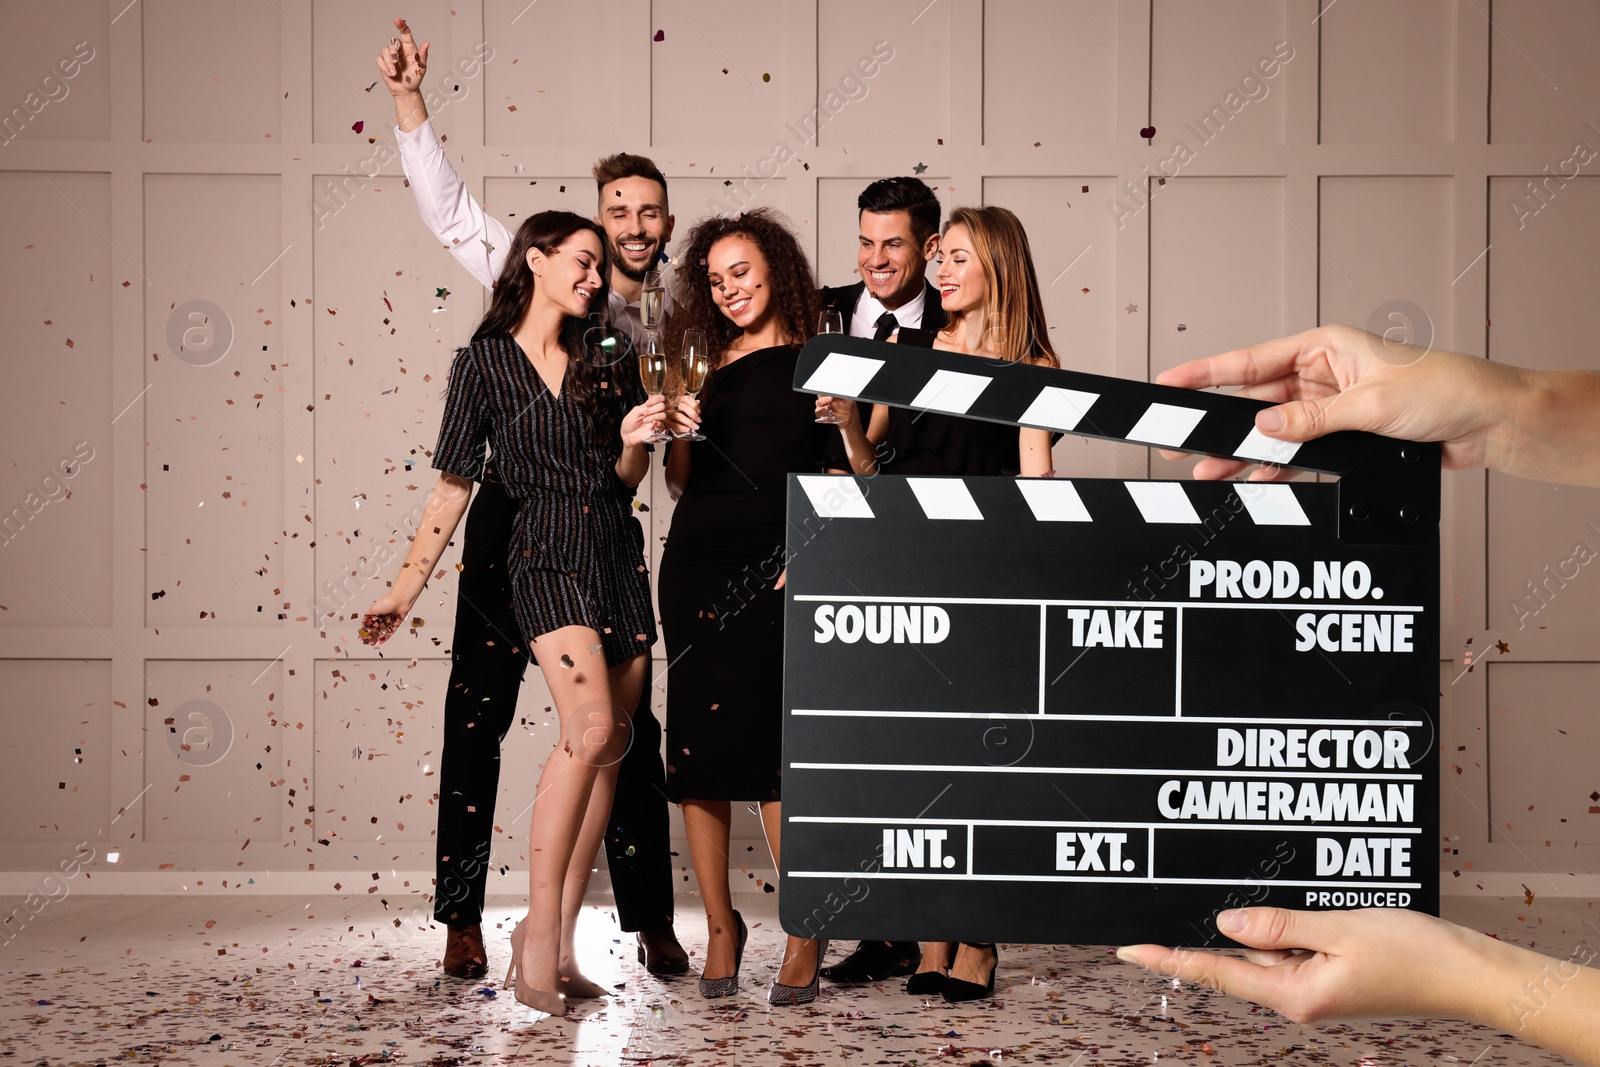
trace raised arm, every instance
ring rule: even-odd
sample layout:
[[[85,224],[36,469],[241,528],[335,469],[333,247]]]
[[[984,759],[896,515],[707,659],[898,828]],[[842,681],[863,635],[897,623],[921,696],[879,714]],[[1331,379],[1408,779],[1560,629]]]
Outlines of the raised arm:
[[[396,138],[402,165],[424,224],[482,286],[493,288],[513,238],[504,225],[484,212],[449,161],[432,126],[421,87],[430,41],[418,46],[404,19],[395,19],[400,44],[386,47],[375,58],[381,76],[396,105]]]

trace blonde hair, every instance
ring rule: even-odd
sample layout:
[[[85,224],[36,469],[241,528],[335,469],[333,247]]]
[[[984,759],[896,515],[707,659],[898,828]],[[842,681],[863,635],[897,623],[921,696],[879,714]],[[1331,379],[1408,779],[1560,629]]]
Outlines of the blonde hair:
[[[965,207],[953,208],[942,232],[959,223],[967,229],[989,289],[984,312],[990,324],[985,331],[986,346],[993,330],[999,333],[993,349],[1007,361],[1023,361],[1057,367],[1061,364],[1050,342],[1038,282],[1026,233],[1015,213],[999,206]]]

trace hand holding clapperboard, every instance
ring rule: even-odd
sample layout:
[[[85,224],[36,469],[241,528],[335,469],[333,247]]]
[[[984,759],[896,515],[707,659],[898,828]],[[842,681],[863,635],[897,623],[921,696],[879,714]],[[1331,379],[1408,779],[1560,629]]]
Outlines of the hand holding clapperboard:
[[[1440,449],[1349,431],[1293,446],[1258,434],[1252,420],[1264,402],[831,335],[807,343],[796,371],[796,390],[1340,475],[1332,484],[790,475],[785,635],[784,844],[779,917],[796,936],[1065,943],[1226,944],[1212,921],[1219,910],[1253,904],[1310,909],[1390,906],[1438,913],[1437,609]]]

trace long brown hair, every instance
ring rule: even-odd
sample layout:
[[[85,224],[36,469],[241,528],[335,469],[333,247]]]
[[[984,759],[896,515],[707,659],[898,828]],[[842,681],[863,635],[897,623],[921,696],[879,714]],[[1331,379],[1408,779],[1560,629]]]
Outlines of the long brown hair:
[[[600,284],[589,305],[598,311],[588,318],[564,317],[558,340],[569,361],[568,388],[584,413],[592,442],[602,447],[620,432],[621,414],[616,404],[605,401],[620,394],[615,373],[588,360],[586,332],[603,318],[609,295],[609,265],[605,233],[590,220],[571,212],[550,210],[531,215],[519,227],[494,288],[491,305],[473,335],[472,342],[512,335],[525,317],[534,293],[535,279],[526,259],[529,248],[537,248],[548,256],[557,254],[560,246],[576,233],[586,231],[596,235],[600,250],[599,274]]]
[[[943,230],[946,234],[952,225],[964,225],[973,239],[974,252],[984,272],[989,291],[984,312],[989,317],[991,333],[985,332],[986,345],[992,336],[995,349],[1006,361],[1025,361],[1059,368],[1060,362],[1050,342],[1031,250],[1024,228],[1014,212],[999,206],[962,207],[953,208]]]
[[[730,345],[743,333],[740,328],[720,310],[712,297],[707,265],[710,250],[717,241],[730,236],[741,236],[751,241],[766,259],[769,297],[782,334],[789,342],[803,342],[813,336],[822,304],[811,267],[785,217],[770,208],[760,208],[734,216],[715,215],[698,222],[689,234],[672,279],[673,308],[663,328],[669,343],[676,350],[686,329],[701,328],[709,344],[712,368],[720,364]]]

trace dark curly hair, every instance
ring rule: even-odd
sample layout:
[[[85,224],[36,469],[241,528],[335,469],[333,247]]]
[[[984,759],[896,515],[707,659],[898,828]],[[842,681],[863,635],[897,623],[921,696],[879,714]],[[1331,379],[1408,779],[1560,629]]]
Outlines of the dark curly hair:
[[[604,448],[619,434],[622,414],[612,398],[621,394],[615,373],[591,360],[585,334],[603,318],[609,295],[608,245],[602,228],[575,213],[551,210],[530,215],[519,227],[494,288],[491,305],[473,335],[473,341],[512,335],[526,314],[534,292],[534,276],[527,263],[527,250],[534,247],[551,256],[574,234],[585,230],[596,235],[601,252],[597,269],[601,284],[589,303],[593,313],[587,318],[565,316],[558,339],[569,360],[568,388],[586,416],[587,429],[594,444]]]
[[[766,260],[769,298],[782,335],[788,343],[803,343],[815,333],[821,302],[813,272],[799,242],[783,215],[769,208],[760,208],[734,216],[714,215],[694,225],[678,258],[679,265],[672,277],[672,311],[662,329],[673,351],[677,351],[686,329],[701,328],[708,342],[713,369],[721,363],[728,348],[743,331],[714,303],[707,266],[710,249],[720,239],[738,235],[751,241]]]

